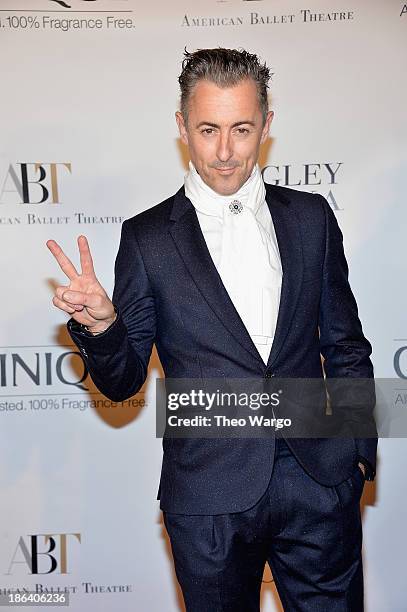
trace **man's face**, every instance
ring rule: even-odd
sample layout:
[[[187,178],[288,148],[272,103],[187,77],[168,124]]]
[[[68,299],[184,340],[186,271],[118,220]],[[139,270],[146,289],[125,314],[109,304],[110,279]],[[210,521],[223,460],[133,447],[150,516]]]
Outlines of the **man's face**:
[[[205,80],[198,81],[191,93],[188,109],[188,121],[186,126],[181,112],[175,113],[182,141],[188,146],[191,160],[204,182],[220,195],[229,195],[235,193],[249,177],[258,158],[260,144],[266,140],[273,115],[272,110],[268,114],[264,124],[258,98],[256,83],[251,79],[246,79],[231,87],[221,88],[212,82]]]

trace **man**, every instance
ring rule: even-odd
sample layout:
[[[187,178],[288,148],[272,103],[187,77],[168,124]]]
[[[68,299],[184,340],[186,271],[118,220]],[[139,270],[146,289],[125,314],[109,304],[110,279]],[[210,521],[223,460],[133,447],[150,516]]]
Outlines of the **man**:
[[[53,304],[73,316],[67,325],[99,390],[118,402],[136,393],[144,383],[154,341],[167,378],[323,378],[322,357],[327,378],[372,378],[371,346],[364,337],[348,279],[340,229],[327,202],[320,196],[264,184],[257,162],[260,145],[267,139],[273,113],[268,110],[267,91],[270,71],[252,53],[221,48],[186,53],[181,76],[181,111],[175,114],[181,138],[188,148],[192,162],[183,187],[170,198],[124,222],[115,271],[115,285],[112,302],[95,277],[89,248],[85,236],[78,239],[82,271],[80,275],[54,240],[47,243],[71,283],[57,289]],[[175,566],[188,612],[259,611],[259,594],[265,562],[270,565],[285,610],[358,611],[363,609],[362,539],[359,501],[365,479],[375,478],[376,439],[330,438],[278,439],[271,437],[254,439],[163,439],[163,463],[158,497],[171,542]]]

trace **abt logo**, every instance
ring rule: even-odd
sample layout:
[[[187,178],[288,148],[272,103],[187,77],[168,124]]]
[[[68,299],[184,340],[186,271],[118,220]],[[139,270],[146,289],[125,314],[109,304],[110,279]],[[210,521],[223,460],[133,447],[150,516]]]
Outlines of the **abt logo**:
[[[5,176],[0,192],[0,204],[12,203],[17,204],[40,204],[44,203],[61,204],[59,184],[62,171],[71,173],[71,163],[65,162],[58,163],[52,162],[47,163],[37,162],[25,162],[23,163],[10,164]]]
[[[11,560],[9,568],[5,575],[13,575],[16,565],[20,566],[24,565],[32,575],[47,574],[55,573],[62,574],[68,574],[68,543],[70,547],[74,541],[81,543],[81,533],[61,533],[59,534],[39,534],[26,536],[26,540],[22,535],[19,539]]]

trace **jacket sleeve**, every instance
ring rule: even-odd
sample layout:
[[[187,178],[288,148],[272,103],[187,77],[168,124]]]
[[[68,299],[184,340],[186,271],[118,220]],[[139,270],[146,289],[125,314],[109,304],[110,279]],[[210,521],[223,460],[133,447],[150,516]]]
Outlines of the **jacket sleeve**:
[[[333,412],[338,411],[346,426],[354,435],[359,456],[367,461],[372,470],[369,479],[373,479],[375,474],[377,443],[377,432],[373,414],[375,403],[375,398],[373,366],[370,357],[372,350],[371,345],[364,335],[358,315],[357,305],[348,280],[348,268],[343,247],[343,237],[335,216],[327,201],[322,196],[318,196],[324,209],[326,230],[325,251],[321,297],[319,315],[319,325],[321,353],[324,359],[324,369]]]
[[[112,401],[121,401],[134,395],[142,386],[146,379],[148,366],[156,331],[156,315],[154,297],[135,232],[131,221],[124,221],[122,228],[121,239],[115,265],[115,284],[112,300],[117,312],[117,317],[114,323],[103,333],[93,336],[71,318],[67,324],[70,335],[82,354],[89,372],[97,388]]]

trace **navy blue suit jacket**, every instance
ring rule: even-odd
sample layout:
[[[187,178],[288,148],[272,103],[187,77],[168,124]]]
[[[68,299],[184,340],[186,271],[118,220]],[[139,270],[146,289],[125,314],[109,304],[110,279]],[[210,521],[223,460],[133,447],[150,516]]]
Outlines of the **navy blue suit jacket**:
[[[253,378],[274,376],[292,378],[317,378],[323,376],[321,353],[327,377],[372,377],[371,346],[363,334],[355,300],[348,282],[348,269],[343,249],[342,235],[332,210],[322,196],[266,184],[266,199],[275,227],[283,268],[281,298],[275,337],[266,367],[224,286],[209,253],[195,210],[182,188],[172,197],[124,222],[115,268],[115,286],[112,300],[119,312],[113,327],[93,337],[72,320],[67,323],[71,336],[81,351],[93,380],[101,392],[118,402],[135,394],[145,381],[153,342],[156,347],[166,378]],[[275,437],[265,439],[163,439],[163,460],[159,491],[160,507],[169,512],[189,514],[213,514],[243,511],[256,503],[266,489],[272,471]],[[350,476],[360,455],[375,469],[377,438],[350,438],[289,439],[289,445],[304,469],[321,484],[334,485]]]

